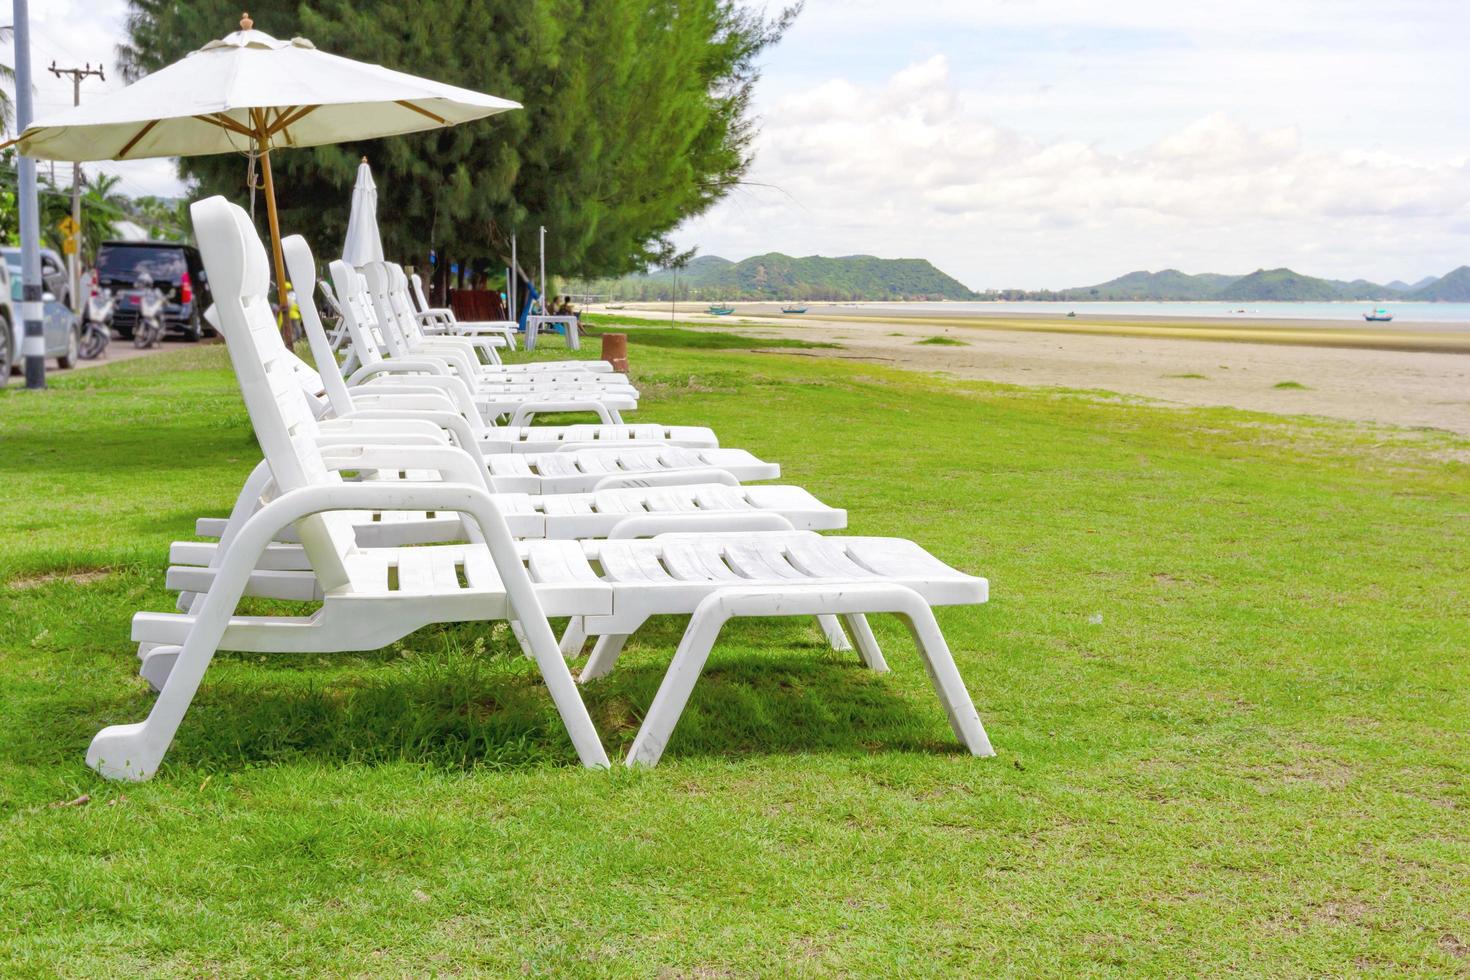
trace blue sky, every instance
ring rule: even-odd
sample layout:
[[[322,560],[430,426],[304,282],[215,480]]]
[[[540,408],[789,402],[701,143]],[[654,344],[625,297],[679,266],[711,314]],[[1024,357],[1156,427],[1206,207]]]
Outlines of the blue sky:
[[[810,0],[788,37],[766,57],[755,105],[763,123],[749,185],[676,233],[680,245],[735,258],[767,251],[925,257],[972,286],[1062,287],[1099,281],[1138,268],[1239,272],[1285,265],[1318,275],[1413,280],[1470,261],[1470,59],[1462,53],[1470,30],[1470,4],[1456,0],[1194,0]],[[32,4],[37,64],[108,59],[121,31],[124,0],[49,0]],[[160,160],[119,166],[129,192],[177,193],[170,165]],[[39,112],[68,103],[70,88],[42,74]]]

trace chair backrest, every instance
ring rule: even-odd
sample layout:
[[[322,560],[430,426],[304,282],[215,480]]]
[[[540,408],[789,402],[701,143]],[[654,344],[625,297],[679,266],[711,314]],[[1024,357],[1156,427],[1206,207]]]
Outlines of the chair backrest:
[[[382,362],[391,351],[386,346],[363,275],[343,260],[337,259],[329,263],[329,273],[339,299],[344,320],[357,358],[364,365],[369,366]]]
[[[415,301],[420,312],[425,312],[430,311],[431,307],[424,293],[421,278],[418,273],[414,273],[409,277],[412,290],[412,294]]]
[[[330,282],[325,279],[318,281],[318,287],[327,301],[333,313],[339,317],[343,316],[342,307]]]
[[[224,337],[255,433],[279,490],[285,492],[309,486],[340,482],[340,476],[326,467],[317,444],[318,426],[304,399],[292,353],[284,345],[268,299],[269,267],[266,252],[246,212],[217,195],[191,205],[194,229],[214,299],[219,327]],[[355,546],[351,521],[346,514],[316,514],[297,522],[297,532],[325,591],[348,584],[347,558]]]
[[[336,415],[342,416],[354,410],[351,395],[343,380],[330,340],[313,301],[300,304],[300,314],[317,367],[316,375],[320,386],[319,390],[324,390]],[[288,272],[299,296],[313,296],[316,284],[316,269],[310,247],[302,235],[291,235],[282,240],[282,248]]]
[[[401,267],[395,263],[383,262],[371,262],[363,267],[376,313],[390,346],[398,344],[395,356],[402,356],[422,345],[427,339],[411,306],[406,278]]]

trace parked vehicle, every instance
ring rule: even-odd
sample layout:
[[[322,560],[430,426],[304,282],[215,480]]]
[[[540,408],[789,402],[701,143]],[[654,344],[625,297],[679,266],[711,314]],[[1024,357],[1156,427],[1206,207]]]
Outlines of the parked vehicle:
[[[125,292],[132,289],[140,276],[147,274],[165,298],[162,316],[164,330],[181,333],[185,340],[199,340],[209,328],[202,315],[211,302],[206,275],[198,251],[193,246],[175,242],[131,241],[111,241],[100,244],[92,279],[93,289],[110,289],[119,298],[113,317],[113,327],[123,339],[132,338],[139,311],[125,302]]]
[[[157,287],[148,273],[144,272],[139,277],[133,287],[120,293],[117,309],[131,311],[133,318],[132,339],[136,348],[143,349],[155,346],[161,341],[165,331],[164,311],[166,306],[166,300],[162,290]]]
[[[43,291],[52,294],[54,301],[71,308],[71,288],[65,262],[61,255],[51,248],[40,248],[40,254]],[[11,268],[12,275],[18,279],[21,275],[21,249],[17,246],[4,247],[6,262]]]
[[[20,248],[7,246],[0,249],[4,262],[0,264],[0,388],[7,383],[12,373],[23,368],[22,340],[24,327],[19,314],[23,288]],[[65,369],[74,365],[78,357],[80,329],[77,319],[70,309],[43,285],[43,317],[45,356],[56,358],[58,367]]]
[[[111,339],[111,324],[116,303],[111,290],[102,289],[94,291],[88,298],[84,311],[79,352],[83,359],[95,359],[104,353]]]

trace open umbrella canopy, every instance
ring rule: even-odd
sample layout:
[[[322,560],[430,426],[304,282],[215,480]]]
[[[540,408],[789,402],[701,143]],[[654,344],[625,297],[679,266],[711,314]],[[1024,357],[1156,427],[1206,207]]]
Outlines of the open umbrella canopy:
[[[382,262],[384,258],[377,218],[377,195],[376,188],[366,156],[360,164],[351,199],[351,206],[342,259],[350,265],[359,267],[375,261]]]
[[[198,155],[256,150],[262,133],[274,147],[300,147],[390,136],[458,124],[520,107],[516,102],[318,51],[306,38],[281,41],[251,27],[247,17],[241,29],[124,88],[37,120],[15,141],[21,154],[35,158],[76,161]]]
[[[272,147],[301,147],[390,136],[460,124],[519,107],[518,103],[322,52],[304,38],[281,41],[255,29],[247,13],[236,31],[121,89],[32,123],[14,142],[22,155],[43,159],[78,161],[254,152],[260,157],[275,264],[278,300],[283,308],[285,274],[270,157]],[[282,317],[283,331],[289,332],[289,322]]]

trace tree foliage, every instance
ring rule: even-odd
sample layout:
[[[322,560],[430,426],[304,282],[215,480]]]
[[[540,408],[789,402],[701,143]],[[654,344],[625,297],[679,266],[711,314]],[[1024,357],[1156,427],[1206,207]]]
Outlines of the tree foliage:
[[[674,258],[667,235],[683,220],[706,210],[740,180],[750,163],[750,98],[760,52],[776,41],[799,9],[792,6],[770,20],[732,0],[644,0],[636,3],[599,0],[322,0],[260,12],[256,27],[278,37],[303,36],[331,52],[517,100],[526,108],[463,126],[377,141],[278,151],[271,154],[284,231],[306,232],[324,256],[335,253],[345,232],[351,186],[359,156],[368,155],[374,169],[385,250],[404,259],[424,261],[430,249],[458,260],[508,256],[511,232],[518,232],[524,257],[539,225],[548,227],[549,270],[565,275],[617,274]],[[234,28],[241,7],[223,0],[131,0],[128,43],[120,51],[126,74],[134,78],[165,65]],[[206,193],[222,193],[242,203],[247,195],[243,158],[213,156],[181,159],[180,169]]]

